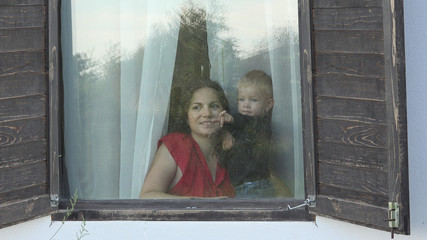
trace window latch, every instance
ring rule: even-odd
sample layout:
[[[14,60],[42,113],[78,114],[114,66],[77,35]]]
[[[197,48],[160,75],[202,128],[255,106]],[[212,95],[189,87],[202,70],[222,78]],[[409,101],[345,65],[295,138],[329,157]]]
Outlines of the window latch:
[[[59,204],[59,199],[58,194],[52,194],[51,196],[50,203],[51,207],[57,207]]]
[[[315,207],[316,205],[316,197],[312,195],[309,195],[307,199],[302,204],[292,207],[289,205],[287,207],[288,210],[291,210],[304,207],[308,206],[309,207]]]

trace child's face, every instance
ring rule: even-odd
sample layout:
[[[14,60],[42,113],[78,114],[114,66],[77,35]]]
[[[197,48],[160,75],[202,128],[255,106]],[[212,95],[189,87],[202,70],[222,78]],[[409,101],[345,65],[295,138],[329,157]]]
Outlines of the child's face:
[[[258,117],[263,116],[273,107],[273,99],[268,97],[264,95],[262,90],[261,90],[255,86],[251,85],[252,86],[243,86],[238,89],[238,111],[243,115]]]

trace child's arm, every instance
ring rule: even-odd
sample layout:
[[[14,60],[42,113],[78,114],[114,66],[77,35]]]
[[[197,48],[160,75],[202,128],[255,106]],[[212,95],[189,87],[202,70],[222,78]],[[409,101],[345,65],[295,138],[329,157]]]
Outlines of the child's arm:
[[[234,146],[235,140],[231,133],[227,130],[223,130],[223,132],[221,136],[222,142],[222,146],[223,150],[228,150],[232,148]]]

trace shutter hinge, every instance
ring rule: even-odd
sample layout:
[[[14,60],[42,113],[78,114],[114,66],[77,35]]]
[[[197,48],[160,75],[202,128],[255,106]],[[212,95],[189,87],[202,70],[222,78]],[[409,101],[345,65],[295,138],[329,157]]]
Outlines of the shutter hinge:
[[[58,207],[59,203],[59,199],[58,194],[53,194],[49,197],[51,197],[50,202],[51,207]]]
[[[287,208],[289,210],[291,210],[307,206],[310,207],[315,207],[316,205],[316,197],[312,195],[309,195],[307,199],[303,202],[305,203],[292,207],[289,204]]]
[[[388,219],[385,221],[388,221],[389,225],[389,226],[391,229],[391,237],[393,240],[394,236],[394,229],[398,228],[399,226],[399,206],[397,202],[388,202]]]

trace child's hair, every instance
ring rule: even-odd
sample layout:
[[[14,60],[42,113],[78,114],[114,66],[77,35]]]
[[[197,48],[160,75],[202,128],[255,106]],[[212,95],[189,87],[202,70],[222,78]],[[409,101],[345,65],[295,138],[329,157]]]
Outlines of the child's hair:
[[[262,93],[269,98],[273,98],[272,80],[270,76],[268,76],[265,72],[258,70],[252,70],[243,76],[239,81],[237,85],[238,89],[242,87],[254,86],[260,89],[261,89]]]

